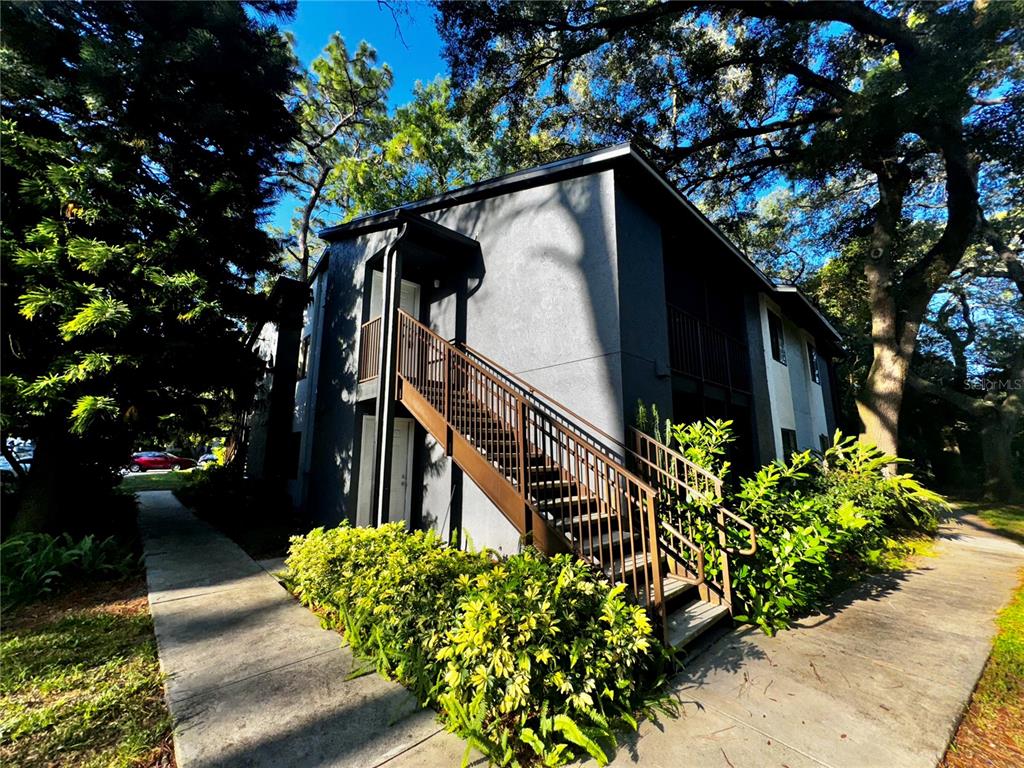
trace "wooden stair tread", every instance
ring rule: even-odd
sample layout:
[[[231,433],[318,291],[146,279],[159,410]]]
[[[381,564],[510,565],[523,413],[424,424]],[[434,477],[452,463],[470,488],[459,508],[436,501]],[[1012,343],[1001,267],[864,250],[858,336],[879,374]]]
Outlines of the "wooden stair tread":
[[[649,545],[643,517],[648,512],[624,483],[632,482],[630,471],[618,466],[619,475],[601,478],[594,463],[584,459],[582,464],[594,477],[573,466],[575,454],[563,455],[563,444],[544,431],[520,433],[522,396],[502,390],[485,365],[470,360],[470,370],[462,373],[443,371],[448,354],[440,355],[440,346],[453,346],[442,338],[424,342],[431,332],[411,318],[402,317],[423,349],[402,379],[409,387],[411,411],[435,436],[447,431],[455,460],[472,468],[467,475],[490,495],[516,527],[528,528],[529,514],[538,515],[556,540],[615,582],[624,581],[638,590],[637,601],[651,610],[656,590],[662,597],[658,618],[663,618],[668,645],[684,647],[730,613],[726,607],[705,602],[697,594],[697,579],[669,573],[664,543],[656,541],[654,552],[644,551]],[[658,589],[652,584],[655,570],[661,574]],[[579,452],[588,456],[592,446],[585,442]],[[666,617],[665,610],[682,605]],[[580,428],[581,440],[587,440],[586,431]],[[456,433],[463,442],[450,440]],[[577,429],[569,419],[568,430]]]
[[[677,576],[673,574],[668,574],[663,577],[663,589],[662,594],[663,600],[666,604],[670,601],[696,588],[696,579]],[[647,591],[646,598],[641,598],[641,604],[646,606],[653,598],[653,587]]]
[[[675,648],[680,648],[689,644],[721,619],[728,614],[728,608],[723,604],[715,605],[699,600],[671,613],[666,620],[666,633],[668,645]]]

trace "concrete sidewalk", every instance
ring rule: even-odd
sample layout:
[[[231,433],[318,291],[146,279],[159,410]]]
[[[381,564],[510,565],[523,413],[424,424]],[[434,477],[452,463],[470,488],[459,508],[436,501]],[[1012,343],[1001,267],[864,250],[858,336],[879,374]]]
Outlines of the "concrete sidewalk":
[[[460,759],[465,745],[439,728],[432,711],[419,709],[413,697],[403,688],[372,673],[346,680],[353,671],[353,658],[336,633],[321,629],[318,619],[296,601],[263,569],[230,540],[195,517],[168,492],[141,492],[140,524],[143,536],[150,602],[169,704],[175,721],[175,749],[178,768],[351,766],[361,768],[419,764],[409,751],[419,744],[422,755],[440,752]]]
[[[727,636],[680,674],[673,690],[681,709],[680,718],[641,723],[640,732],[622,745],[612,765],[658,768],[821,768],[933,768],[942,756],[989,654],[996,612],[1008,602],[1024,564],[1024,547],[989,533],[975,517],[967,516],[943,529],[935,556],[910,573],[872,579],[839,599],[832,613],[812,617],[771,639],[750,627]],[[141,517],[152,609],[175,727],[176,755],[180,768],[235,766],[347,766],[401,768],[457,766],[465,744],[439,728],[431,711],[418,710],[411,694],[373,674],[346,680],[354,665],[351,653],[236,545],[186,511],[169,492],[143,492]]]
[[[1024,565],[1024,547],[988,532],[976,517],[964,516],[956,523],[944,526],[935,557],[922,559],[917,570],[897,576],[873,578],[841,597],[832,613],[803,619],[794,629],[770,638],[750,627],[731,634],[698,659],[680,677],[674,689],[682,711],[681,718],[641,724],[640,736],[620,751],[613,766],[641,765],[652,768],[768,768],[776,765],[791,768],[933,768],[943,756],[991,650],[995,613],[1009,601]]]

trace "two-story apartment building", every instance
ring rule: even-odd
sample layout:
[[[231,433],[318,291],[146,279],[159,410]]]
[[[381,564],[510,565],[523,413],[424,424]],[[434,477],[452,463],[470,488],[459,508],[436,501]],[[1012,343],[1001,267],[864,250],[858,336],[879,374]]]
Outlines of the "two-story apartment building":
[[[550,519],[540,487],[570,475],[597,495],[599,457],[625,463],[636,402],[653,403],[676,422],[708,417],[733,419],[738,436],[735,462],[745,470],[794,451],[823,446],[835,429],[833,359],[840,351],[840,335],[798,290],[771,281],[631,146],[620,145],[455,190],[440,196],[329,228],[320,235],[329,244],[306,285],[287,289],[292,303],[280,302],[287,334],[272,325],[257,337],[265,359],[273,361],[273,389],[284,388],[290,423],[255,417],[250,435],[263,466],[249,466],[255,475],[272,471],[287,479],[293,500],[316,522],[370,525],[391,519],[469,537],[474,544],[514,553],[532,514]],[[521,526],[507,508],[515,493],[528,510]],[[530,480],[533,467],[561,467],[548,481]]]

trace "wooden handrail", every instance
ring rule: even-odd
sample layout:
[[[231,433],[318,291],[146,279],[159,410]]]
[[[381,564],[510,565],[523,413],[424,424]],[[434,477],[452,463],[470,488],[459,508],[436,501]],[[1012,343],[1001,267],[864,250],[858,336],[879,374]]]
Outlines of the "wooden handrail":
[[[681,542],[697,556],[697,578],[693,585],[699,586],[705,583],[706,579],[705,574],[705,554],[702,548],[697,545],[674,526],[666,520],[661,520],[661,527],[669,533],[677,540]]]
[[[667,445],[656,440],[634,427],[629,427],[629,433],[635,446],[632,453],[646,464],[654,468],[659,474],[676,481],[683,481],[688,492],[701,498],[710,500],[709,493],[695,484],[686,482],[686,478],[691,475],[701,478],[704,484],[710,485],[714,492],[714,498],[721,497],[723,487],[722,480],[716,475],[705,468],[688,459],[682,454]],[[684,466],[684,477],[680,479],[669,471],[669,462]],[[651,456],[652,452],[658,456],[658,460],[652,460]]]
[[[629,433],[634,446],[629,451],[629,455],[637,465],[638,473],[659,489],[659,499],[664,508],[663,518],[674,513],[678,502],[696,501],[715,513],[713,518],[701,516],[717,529],[720,580],[714,583],[722,598],[728,605],[732,604],[729,555],[750,555],[755,553],[757,548],[756,530],[750,523],[721,505],[723,485],[719,477],[688,459],[677,451],[634,428],[630,428]],[[729,545],[729,521],[744,529],[749,537],[749,546],[741,548]],[[682,532],[663,519],[661,528],[681,537]],[[686,510],[685,515],[694,514],[693,510]]]
[[[581,423],[596,432],[607,440],[625,450],[627,446],[622,442],[546,393],[534,387],[521,377],[467,344],[459,345],[473,356],[482,361],[516,383],[531,394],[539,399],[546,400],[548,404],[559,410],[563,416]]]
[[[666,614],[655,488],[596,446],[564,414],[553,414],[489,369],[493,363],[473,358],[400,309],[398,335],[398,375],[404,387],[415,389],[418,404],[425,402],[441,418],[453,440],[476,448],[472,458],[462,453],[468,471],[500,508],[515,499],[520,511],[501,509],[511,520],[520,519],[523,508],[569,545],[577,556],[600,569],[614,583],[626,583],[663,628]],[[506,485],[499,487],[483,474],[496,472]],[[535,391],[536,398],[551,399]]]
[[[379,316],[361,325],[359,352],[358,380],[360,383],[371,380],[379,375],[381,332],[381,317]]]

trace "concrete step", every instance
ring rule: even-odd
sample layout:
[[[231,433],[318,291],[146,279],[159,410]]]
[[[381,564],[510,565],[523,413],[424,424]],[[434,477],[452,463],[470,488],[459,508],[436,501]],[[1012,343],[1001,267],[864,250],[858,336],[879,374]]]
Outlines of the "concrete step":
[[[699,600],[671,613],[666,620],[667,637],[669,646],[676,648],[682,648],[691,643],[702,634],[728,615],[728,608],[724,605],[715,605]]]

